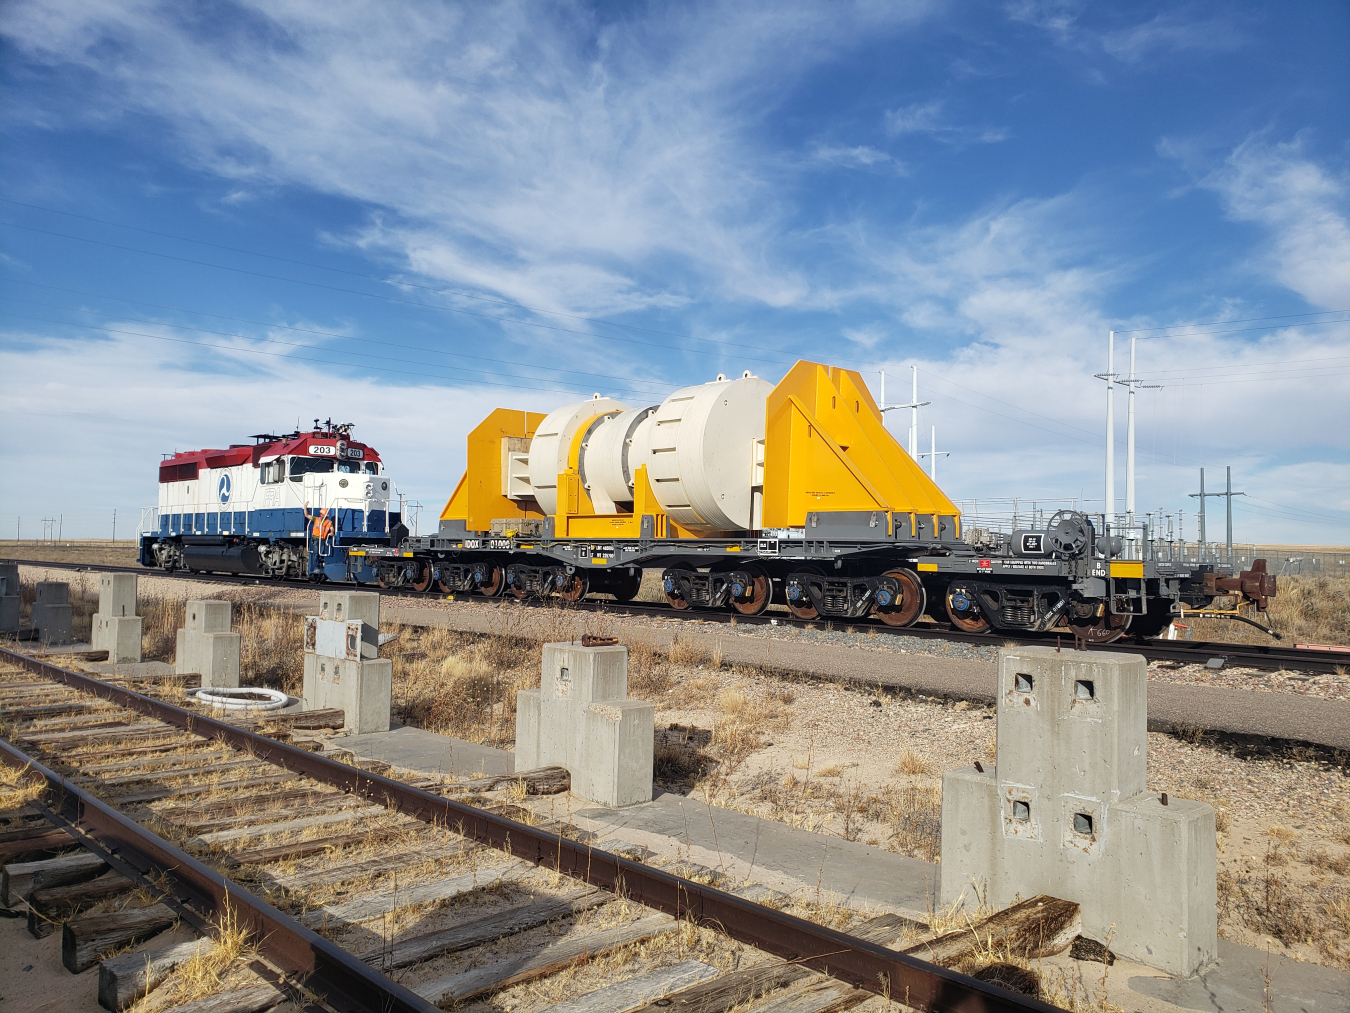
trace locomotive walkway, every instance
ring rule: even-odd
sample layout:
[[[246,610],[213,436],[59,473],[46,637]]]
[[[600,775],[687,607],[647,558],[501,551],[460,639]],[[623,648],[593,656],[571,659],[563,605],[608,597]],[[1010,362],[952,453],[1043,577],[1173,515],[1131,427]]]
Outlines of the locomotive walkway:
[[[991,662],[923,654],[865,650],[838,645],[791,641],[700,629],[696,632],[640,624],[653,647],[667,650],[678,636],[693,637],[709,653],[720,649],[724,663],[757,666],[801,676],[899,688],[933,696],[993,703],[997,686],[997,667]],[[1149,730],[1164,731],[1191,727],[1228,734],[1257,736],[1350,751],[1350,701],[1150,681],[1148,705]],[[395,622],[487,634],[502,633],[500,619],[482,611],[427,608],[392,600],[383,605],[385,617]],[[555,632],[556,616],[530,614],[522,610],[513,617],[513,634],[546,636]],[[613,616],[592,615],[593,626],[616,627],[633,622]]]

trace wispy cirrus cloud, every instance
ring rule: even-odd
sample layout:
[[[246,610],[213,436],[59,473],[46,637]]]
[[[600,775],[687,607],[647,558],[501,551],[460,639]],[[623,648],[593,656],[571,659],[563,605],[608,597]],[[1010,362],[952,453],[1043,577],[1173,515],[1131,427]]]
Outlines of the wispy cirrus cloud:
[[[882,119],[887,133],[897,137],[909,134],[924,134],[952,144],[989,143],[999,143],[1010,137],[1010,129],[1003,127],[992,127],[957,123],[943,116],[944,101],[934,100],[927,102],[914,103],[887,111]]]
[[[1082,52],[1103,52],[1125,63],[1134,63],[1156,53],[1191,51],[1231,51],[1245,44],[1244,36],[1232,16],[1202,16],[1189,7],[1164,10],[1145,21],[1119,27],[1109,27],[1089,23],[1084,16],[1093,9],[1083,0],[1016,0],[1003,8],[1010,19],[1045,30],[1060,46]]]
[[[849,168],[888,172],[892,174],[903,175],[908,171],[904,162],[885,152],[867,145],[859,145],[848,147],[818,145],[813,151],[811,156],[813,160],[819,163]]]
[[[772,113],[794,80],[866,37],[905,31],[926,17],[932,2],[763,5],[722,3],[629,13],[606,20],[590,8],[506,3],[489,7],[360,2],[336,9],[299,0],[269,4],[235,3],[206,16],[151,2],[120,4],[58,0],[11,4],[3,30],[29,57],[87,81],[65,112],[108,120],[124,113],[149,114],[165,123],[187,159],[231,181],[297,185],[368,203],[383,215],[354,238],[406,268],[553,309],[603,314],[680,301],[688,290],[781,307],[802,299],[809,286],[772,242],[793,214],[754,126]],[[879,153],[858,147],[830,153],[837,163],[877,167]]]
[[[1221,165],[1198,171],[1197,184],[1218,194],[1230,219],[1258,224],[1268,232],[1268,245],[1261,256],[1263,269],[1314,305],[1336,310],[1350,307],[1350,170],[1344,164],[1337,171],[1319,163],[1308,154],[1306,136],[1284,142],[1270,142],[1263,133],[1251,135],[1225,158]],[[1165,142],[1160,148],[1197,168],[1197,158],[1187,155],[1181,145]]]

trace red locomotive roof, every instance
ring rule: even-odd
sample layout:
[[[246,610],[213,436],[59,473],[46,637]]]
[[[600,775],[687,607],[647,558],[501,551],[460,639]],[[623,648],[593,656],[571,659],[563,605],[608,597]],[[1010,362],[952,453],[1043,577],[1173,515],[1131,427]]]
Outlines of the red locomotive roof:
[[[273,439],[254,445],[232,445],[227,449],[208,449],[180,452],[164,459],[160,465],[160,482],[195,479],[200,468],[219,469],[239,466],[248,463],[257,468],[262,459],[285,455],[318,456],[336,456],[336,446],[340,441],[346,445],[349,460],[382,463],[382,459],[374,449],[362,443],[346,438],[335,432],[316,431],[309,433],[299,433]],[[310,447],[330,447],[335,449],[330,455],[310,454]]]

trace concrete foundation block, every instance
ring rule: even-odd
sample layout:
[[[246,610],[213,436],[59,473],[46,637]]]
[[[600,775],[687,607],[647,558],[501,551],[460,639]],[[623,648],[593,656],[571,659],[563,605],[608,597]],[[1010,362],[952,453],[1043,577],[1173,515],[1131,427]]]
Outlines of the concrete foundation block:
[[[190,600],[186,603],[184,629],[192,633],[230,633],[232,619],[230,602],[218,600]]]
[[[0,596],[18,596],[20,592],[20,581],[18,565],[9,563],[0,563]]]
[[[43,603],[34,603],[30,615],[31,624],[38,632],[38,639],[45,644],[57,646],[73,643],[72,633],[73,609],[69,604]],[[68,585],[60,584],[55,586],[65,589]]]
[[[567,767],[574,774],[581,768],[586,707],[593,702],[625,701],[627,693],[627,649],[621,646],[587,647],[569,643],[544,644],[541,675],[540,708],[539,766],[558,765]]]
[[[553,765],[566,766],[571,776],[573,793],[605,806],[621,806],[651,799],[655,713],[650,703],[627,700],[627,649],[621,646],[586,647],[573,643],[544,644],[540,689],[518,691],[515,768],[521,770]]]
[[[334,591],[322,591],[320,597],[319,619],[337,622],[357,620],[367,623],[378,631],[380,595],[372,592]]]
[[[312,678],[313,692],[305,698],[310,709],[337,708],[344,711],[344,729],[352,734],[390,730],[392,702],[392,660],[384,659],[355,661],[312,654],[314,670]]]
[[[36,605],[65,605],[69,603],[69,583],[45,581],[36,583]]]
[[[180,630],[175,670],[179,674],[195,672],[201,675],[203,687],[238,687],[240,683],[241,634],[229,632],[204,633],[191,630]]]
[[[573,791],[585,798],[610,807],[624,806],[652,800],[654,736],[654,708],[651,703],[639,701],[589,703],[584,714],[584,731],[580,744],[581,759],[578,768],[573,769]]]
[[[1146,664],[1141,657],[1117,653],[1060,651],[1050,647],[1000,650],[996,765],[983,772],[968,768],[943,774],[941,902],[951,905],[963,894],[969,904],[979,897],[996,909],[1041,892],[1080,904],[1084,936],[1109,943],[1113,951],[1176,975],[1191,975],[1216,955],[1216,848],[1213,810],[1205,804],[1181,799],[1163,807],[1157,795],[1146,792]]]
[[[1217,862],[1214,809],[1199,801],[1171,798],[1165,807],[1157,794],[1145,793],[1110,807],[1106,825],[1107,855],[1116,896],[1110,898],[1109,911],[1083,912],[1084,934],[1104,942],[1113,921],[1116,927],[1110,946],[1118,955],[1186,977],[1217,958]]]
[[[540,760],[540,690],[518,690],[517,696],[515,758],[515,770],[522,771],[536,769],[544,765]]]
[[[98,615],[109,617],[130,617],[136,615],[138,578],[136,574],[105,573],[100,575],[99,606]]]
[[[91,639],[91,646],[96,650],[107,650],[109,654],[108,661],[112,663],[139,663],[142,659],[142,619],[133,615],[106,615],[101,612],[93,617]]]
[[[0,597],[0,634],[14,634],[18,632],[20,627],[21,607],[21,600],[19,594],[7,594]]]

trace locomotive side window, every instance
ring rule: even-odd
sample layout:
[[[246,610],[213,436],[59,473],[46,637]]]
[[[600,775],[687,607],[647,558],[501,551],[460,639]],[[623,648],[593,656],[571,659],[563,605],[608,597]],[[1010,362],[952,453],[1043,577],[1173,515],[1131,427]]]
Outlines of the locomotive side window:
[[[285,461],[281,457],[260,466],[260,484],[274,484],[282,482],[285,477]]]
[[[306,474],[333,473],[336,462],[332,459],[319,457],[290,457],[289,474],[291,481],[298,482],[302,480],[302,476]]]

